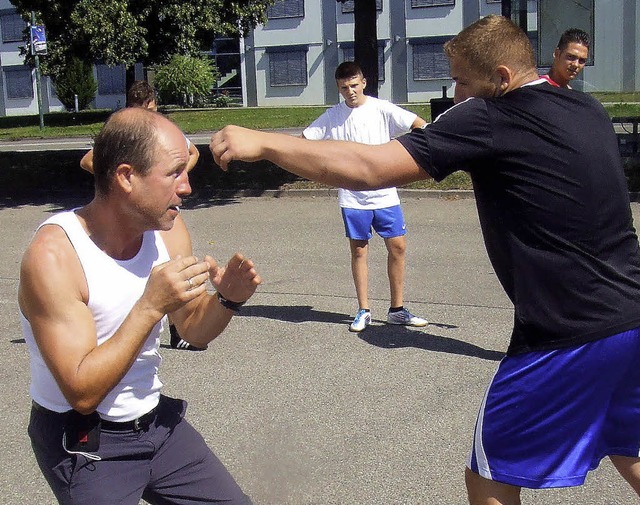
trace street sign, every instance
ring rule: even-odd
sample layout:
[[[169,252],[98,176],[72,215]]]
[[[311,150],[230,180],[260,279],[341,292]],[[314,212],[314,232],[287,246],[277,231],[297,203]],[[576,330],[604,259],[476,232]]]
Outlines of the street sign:
[[[31,51],[32,55],[47,55],[47,45],[45,31],[45,27],[40,25],[33,25],[30,27],[31,39]]]

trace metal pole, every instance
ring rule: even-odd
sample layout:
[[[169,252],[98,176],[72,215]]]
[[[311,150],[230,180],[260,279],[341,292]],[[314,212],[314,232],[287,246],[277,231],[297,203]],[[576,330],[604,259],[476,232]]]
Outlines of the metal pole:
[[[36,86],[37,102],[38,106],[39,118],[40,129],[44,129],[44,120],[42,106],[41,81],[41,77],[39,65],[39,56],[36,51],[34,45],[33,40],[31,40],[31,49],[35,59]],[[31,10],[31,25],[35,27],[35,12]]]

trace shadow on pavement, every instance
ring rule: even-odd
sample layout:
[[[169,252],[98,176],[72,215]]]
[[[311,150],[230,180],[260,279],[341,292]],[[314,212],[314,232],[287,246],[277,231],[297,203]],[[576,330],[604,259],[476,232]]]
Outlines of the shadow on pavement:
[[[451,338],[434,335],[420,329],[389,325],[385,324],[381,325],[373,324],[357,335],[365,342],[378,347],[390,349],[412,347],[429,351],[461,355],[492,361],[500,361],[506,353],[493,350],[488,350],[472,344]],[[431,326],[440,326],[435,323]]]
[[[478,346],[451,338],[434,335],[420,329],[388,324],[372,324],[356,336],[367,343],[378,347],[390,349],[410,347],[431,351],[462,355],[492,361],[499,361],[505,356],[504,352],[484,349]],[[242,309],[239,317],[261,317],[294,323],[315,322],[339,324],[347,326],[352,320],[352,315],[347,314],[315,310],[312,306],[305,305],[291,306],[252,305]],[[455,326],[444,323],[431,323],[430,327],[455,328]]]
[[[316,310],[311,306],[307,305],[291,306],[250,305],[242,309],[240,316],[259,317],[295,323],[314,322],[341,324],[349,324],[352,319],[352,315]]]

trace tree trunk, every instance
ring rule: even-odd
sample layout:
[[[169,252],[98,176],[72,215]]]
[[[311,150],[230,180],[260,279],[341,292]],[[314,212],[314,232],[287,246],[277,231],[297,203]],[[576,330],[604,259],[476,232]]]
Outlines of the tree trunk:
[[[354,59],[361,67],[367,82],[365,93],[368,95],[378,97],[378,56],[376,0],[356,0],[354,3],[354,19],[355,23],[354,32]]]
[[[126,68],[125,77],[125,86],[126,92],[128,95],[128,92],[131,86],[135,80],[135,64]]]
[[[506,17],[510,19],[511,19],[511,0],[501,0],[501,12],[502,16]]]

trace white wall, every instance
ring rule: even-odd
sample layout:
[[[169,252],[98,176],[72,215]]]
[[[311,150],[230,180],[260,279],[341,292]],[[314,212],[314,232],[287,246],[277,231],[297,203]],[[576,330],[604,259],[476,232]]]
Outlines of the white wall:
[[[324,92],[324,72],[322,62],[322,53],[324,46],[322,27],[322,15],[320,2],[306,0],[304,8],[304,18],[271,19],[263,26],[257,27],[253,35],[254,46],[250,50],[254,51],[256,68],[256,82],[258,101],[258,105],[274,105],[323,104],[325,99]],[[307,56],[307,70],[308,82],[306,86],[269,86],[269,60],[268,47],[304,45],[308,47]]]

